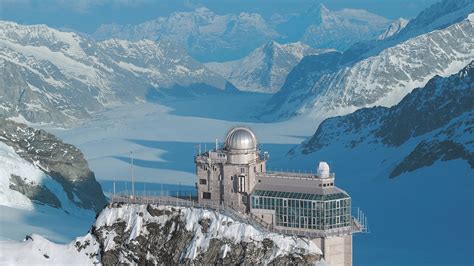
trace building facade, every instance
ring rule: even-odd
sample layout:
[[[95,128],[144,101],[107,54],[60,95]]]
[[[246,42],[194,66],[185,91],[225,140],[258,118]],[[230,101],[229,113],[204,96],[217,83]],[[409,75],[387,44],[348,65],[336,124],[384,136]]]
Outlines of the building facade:
[[[363,230],[363,225],[351,215],[351,198],[348,193],[335,186],[335,174],[330,172],[329,164],[320,161],[315,174],[307,174],[287,172],[270,172],[266,170],[266,163],[269,157],[267,153],[261,153],[258,149],[256,135],[247,127],[236,127],[229,130],[225,138],[224,147],[220,148],[216,145],[215,149],[198,154],[195,158],[197,180],[198,202],[223,205],[233,208],[243,213],[249,213],[260,219],[264,223],[281,232],[293,232],[311,237],[312,241],[320,247],[324,254],[324,259],[332,265],[352,265],[352,233]]]

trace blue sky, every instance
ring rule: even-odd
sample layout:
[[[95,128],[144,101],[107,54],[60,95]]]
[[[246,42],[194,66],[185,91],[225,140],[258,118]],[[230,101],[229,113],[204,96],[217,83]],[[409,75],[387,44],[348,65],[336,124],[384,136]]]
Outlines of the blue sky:
[[[371,12],[390,18],[404,17],[409,18],[416,16],[419,12],[438,0],[257,0],[204,0],[200,1],[190,0],[58,0],[0,0],[0,19],[14,21],[26,24],[36,24],[41,23],[60,28],[69,28],[88,33],[92,33],[99,25],[106,23],[135,24],[161,16],[165,16],[172,12],[190,10],[200,6],[205,6],[218,14],[235,13],[243,11],[260,13],[267,17],[275,13],[289,13],[300,12],[315,4],[322,3],[332,10],[347,8],[354,8],[365,9]]]

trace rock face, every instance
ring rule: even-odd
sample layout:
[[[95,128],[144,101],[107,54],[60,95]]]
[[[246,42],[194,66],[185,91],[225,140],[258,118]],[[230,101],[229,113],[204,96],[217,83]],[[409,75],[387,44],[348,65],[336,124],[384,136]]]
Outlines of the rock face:
[[[36,234],[28,235],[23,242],[0,241],[0,247],[4,252],[0,253],[0,259],[8,264],[27,264],[33,261],[43,264],[106,265],[257,265],[326,265],[322,259],[321,250],[312,242],[304,238],[262,232],[252,226],[211,210],[195,208],[175,208],[170,206],[114,204],[103,209],[89,233],[67,244],[55,244]]]
[[[385,49],[365,59],[353,62],[348,54],[355,51],[349,50],[343,54],[341,58],[335,58],[331,61],[317,60],[310,66],[307,61],[302,60],[303,68],[297,65],[289,75],[283,87],[269,102],[267,108],[267,113],[270,118],[282,119],[301,114],[309,114],[314,115],[328,113],[339,115],[343,115],[360,108],[380,105],[388,107],[395,105],[408,93],[415,88],[423,86],[433,77],[437,75],[446,77],[457,72],[474,59],[474,17],[469,16],[463,20],[446,28],[430,32],[410,39]],[[358,49],[369,50],[372,48],[363,46]],[[322,59],[326,55],[319,55]]]
[[[403,18],[399,18],[390,24],[389,26],[382,34],[378,36],[377,40],[384,40],[389,38],[393,36],[398,34],[401,30],[405,28],[409,21]]]
[[[72,145],[63,143],[62,141],[53,135],[42,130],[37,130],[22,124],[0,118],[0,141],[13,148],[16,153],[25,160],[38,167],[46,174],[51,177],[60,184],[66,193],[69,200],[81,208],[88,209],[98,212],[108,203],[103,193],[100,185],[96,180],[94,174],[89,168],[87,163],[81,151]],[[34,185],[24,182],[23,177],[16,176],[12,176],[10,180],[11,185],[10,188],[20,192],[32,200],[55,207],[60,207],[60,203],[55,194],[47,189],[36,184]]]
[[[235,88],[226,80],[190,57],[180,46],[168,41],[158,41],[142,40],[133,42],[113,39],[99,42],[72,32],[64,32],[50,28],[45,25],[22,25],[12,22],[0,21],[0,97],[0,116],[9,117],[23,116],[27,120],[31,122],[70,124],[87,117],[92,113],[110,106],[169,95],[186,96],[198,94],[219,93],[231,91],[235,92]]]
[[[269,93],[274,93],[278,91],[283,84],[287,75],[292,69],[304,57],[310,55],[318,54],[330,51],[331,50],[320,50],[314,49],[302,43],[279,44],[273,41],[258,48],[247,56],[241,59],[233,61],[220,63],[215,62],[206,64],[210,69],[226,78],[240,90],[245,91],[249,91]]]
[[[42,203],[50,206],[55,208],[59,208],[62,206],[60,201],[55,194],[48,189],[40,185],[29,182],[24,178],[17,175],[12,174],[10,180],[10,184],[9,188],[13,190],[17,191],[24,195],[28,198],[33,201]]]
[[[345,116],[330,118],[321,123],[313,137],[301,146],[301,153],[308,154],[326,147],[341,145],[348,149],[359,146],[381,144],[385,146],[396,148],[401,146],[410,141],[416,143],[406,157],[396,164],[389,177],[395,177],[406,171],[413,171],[419,168],[432,165],[437,160],[450,160],[459,159],[466,160],[474,169],[474,144],[472,140],[474,136],[474,60],[459,72],[447,78],[437,77],[430,80],[425,87],[416,89],[405,97],[400,103],[390,108],[378,107],[361,109],[351,114]]]
[[[92,231],[101,248],[100,252],[102,263],[106,265],[129,264],[129,263],[174,265],[179,264],[215,264],[225,265],[234,264],[313,264],[319,261],[321,257],[321,251],[313,243],[303,239],[262,232],[251,226],[212,211],[192,208],[178,208],[150,205],[127,205],[115,204],[101,212]]]

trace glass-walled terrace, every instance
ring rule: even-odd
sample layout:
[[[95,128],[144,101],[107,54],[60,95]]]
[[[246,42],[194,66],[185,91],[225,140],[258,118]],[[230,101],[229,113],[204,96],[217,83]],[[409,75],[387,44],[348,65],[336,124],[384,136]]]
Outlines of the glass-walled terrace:
[[[256,209],[275,210],[275,226],[324,230],[350,226],[351,224],[351,198],[346,194],[341,192],[327,195],[311,194],[291,192],[282,192],[258,190],[251,195],[251,208]]]

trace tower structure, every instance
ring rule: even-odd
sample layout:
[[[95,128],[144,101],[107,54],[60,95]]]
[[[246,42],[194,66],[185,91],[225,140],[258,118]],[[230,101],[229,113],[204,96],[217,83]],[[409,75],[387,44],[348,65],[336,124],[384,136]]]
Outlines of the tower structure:
[[[205,152],[197,155],[195,159],[196,167],[198,195],[198,201],[203,202],[208,202],[216,204],[224,204],[243,212],[250,212],[250,193],[255,185],[255,175],[265,171],[267,158],[261,156],[257,146],[257,140],[255,135],[249,128],[243,127],[236,127],[229,130],[225,138],[224,147],[220,150],[216,144],[216,149]]]
[[[218,146],[213,150],[198,154],[195,158],[197,179],[198,202],[218,204],[233,208],[243,213],[249,213],[277,232],[307,236],[322,249],[325,260],[331,265],[352,265],[352,234],[366,230],[366,220],[351,216],[351,198],[347,192],[335,186],[335,174],[330,172],[330,166],[325,162],[320,162],[317,167],[316,174],[288,172],[271,172],[266,170],[266,163],[268,159],[268,153],[261,153],[257,145],[257,139],[255,135],[248,127],[234,127],[227,132],[223,149]]]

